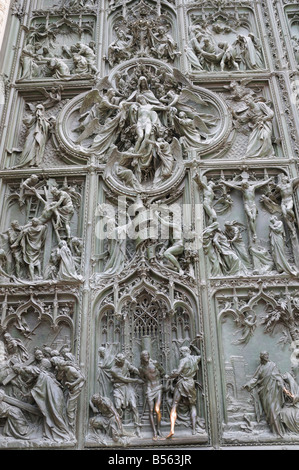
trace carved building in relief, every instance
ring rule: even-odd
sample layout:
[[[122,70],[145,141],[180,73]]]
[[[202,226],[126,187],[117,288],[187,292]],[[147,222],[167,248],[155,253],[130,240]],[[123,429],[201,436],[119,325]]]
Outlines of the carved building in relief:
[[[114,0],[12,0],[0,58],[4,98],[1,104],[0,227],[0,448],[72,449],[193,447],[207,448],[278,445],[291,447],[299,445],[299,199],[299,91],[299,3],[295,1],[217,0]]]

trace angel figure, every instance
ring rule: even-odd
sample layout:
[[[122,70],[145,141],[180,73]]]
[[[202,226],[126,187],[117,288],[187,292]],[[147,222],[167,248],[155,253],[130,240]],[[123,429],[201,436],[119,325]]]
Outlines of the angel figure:
[[[254,91],[246,86],[251,82],[251,79],[247,79],[242,79],[238,81],[235,80],[231,81],[229,85],[225,85],[223,88],[227,90],[231,93],[230,98],[231,100],[236,101],[240,101],[246,97],[248,95],[254,95]]]
[[[180,112],[179,115],[174,117],[176,131],[181,135],[181,140],[187,148],[197,148],[201,146],[202,142],[202,135],[196,126],[196,124],[202,124],[197,121],[196,116],[193,119],[188,117],[185,112]]]
[[[248,311],[248,310],[243,313],[239,312],[239,315],[237,320],[236,321],[239,327],[237,333],[241,332],[241,337],[237,340],[231,343],[237,345],[242,344],[246,345],[252,337],[257,326],[257,317],[254,311],[252,310]]]
[[[61,85],[57,87],[52,87],[48,92],[45,88],[41,88],[40,90],[45,97],[46,99],[43,103],[44,108],[47,109],[51,108],[55,106],[60,102],[62,98],[61,94],[62,94],[63,87]]]
[[[211,134],[211,127],[215,126],[217,122],[217,118],[214,115],[198,112],[194,106],[195,104],[202,106],[207,107],[208,103],[202,99],[199,95],[188,86],[182,89],[181,93],[177,93],[173,90],[169,90],[167,94],[160,99],[161,102],[167,104],[170,109],[169,118],[169,125],[179,128],[176,130],[180,131],[178,123],[177,114],[184,113],[185,119],[190,119],[194,122],[194,127],[200,131],[201,135],[205,137],[209,134]],[[194,103],[193,107],[190,102]]]
[[[127,152],[119,152],[115,145],[109,157],[106,169],[106,178],[110,175],[114,176],[121,181],[127,186],[137,191],[141,191],[142,189],[139,179],[135,175],[133,171],[130,167],[133,159],[137,158],[132,149]]]
[[[173,174],[174,168],[176,163],[182,160],[182,150],[178,140],[174,137],[171,143],[167,142],[163,137],[159,137],[154,141],[148,141],[154,146],[154,152],[159,159],[155,173],[153,184],[154,185],[168,178]]]
[[[98,81],[94,89],[86,94],[80,109],[81,117],[79,118],[80,126],[73,130],[81,132],[75,142],[79,144],[91,136],[95,135],[91,149],[94,153],[103,153],[109,149],[116,141],[125,123],[128,112],[125,102],[109,81],[107,77]],[[101,93],[108,88],[106,94]]]

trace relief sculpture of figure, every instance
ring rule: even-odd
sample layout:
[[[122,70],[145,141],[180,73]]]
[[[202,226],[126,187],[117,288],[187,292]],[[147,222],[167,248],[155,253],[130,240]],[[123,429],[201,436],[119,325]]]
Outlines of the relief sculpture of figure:
[[[151,33],[152,36],[153,46],[151,50],[156,57],[161,60],[167,60],[174,61],[177,55],[181,55],[177,50],[177,44],[169,33],[167,32],[165,27],[159,26],[156,33]]]
[[[115,407],[120,417],[123,417],[123,410],[127,409],[131,409],[133,413],[136,432],[136,436],[140,436],[140,426],[141,428],[137,403],[137,399],[133,384],[143,384],[143,381],[139,378],[139,371],[125,358],[124,354],[120,353],[115,356],[114,364],[111,370],[111,380],[113,384],[113,394]],[[138,378],[131,377],[131,374],[137,375]]]
[[[96,67],[96,56],[93,49],[93,43],[90,43],[89,45],[79,42],[78,41],[75,45],[77,54],[84,57],[86,59],[87,65],[87,71],[88,73],[92,72],[97,73],[98,71]]]
[[[12,256],[14,265],[13,269],[15,274],[17,278],[21,278],[21,267],[23,266],[24,262],[23,263],[22,248],[20,242],[20,236],[22,228],[17,220],[11,222],[10,227],[7,232],[8,236],[8,242],[9,246]]]
[[[203,191],[203,206],[206,213],[208,217],[208,224],[212,224],[213,222],[217,221],[217,214],[213,206],[213,204],[215,197],[214,189],[216,185],[212,180],[208,182],[206,176],[200,177],[197,173],[194,179],[198,185]]]
[[[161,379],[165,372],[161,365],[156,361],[150,358],[150,355],[148,351],[144,350],[141,354],[141,364],[139,369],[140,377],[145,382],[146,386],[146,392],[145,392],[147,404],[148,404],[150,415],[150,421],[153,432],[153,440],[156,440],[158,436],[161,436],[160,426],[161,418],[162,387],[162,383]],[[154,414],[154,410],[156,413],[157,421],[157,425],[155,425]]]
[[[114,362],[114,356],[112,352],[112,345],[108,345],[104,346],[100,346],[98,350],[98,358],[99,356],[98,365],[98,372],[97,379],[100,391],[100,395],[106,397],[110,395],[112,385],[111,384],[111,377],[110,372]]]
[[[3,432],[3,437],[12,437],[18,439],[29,439],[29,425],[26,419],[24,414],[21,409],[6,402],[6,396],[4,390],[0,389],[0,419],[5,421]]]
[[[276,186],[280,192],[281,200],[281,211],[291,233],[291,235],[294,239],[296,236],[296,230],[295,226],[296,222],[296,217],[294,211],[294,202],[293,197],[294,189],[298,186],[299,182],[299,178],[289,179],[284,173],[280,177],[279,181]]]
[[[191,37],[185,49],[187,58],[194,69],[199,70],[203,70],[203,67],[200,60],[200,56],[201,48],[200,44],[202,37],[202,33],[198,31],[196,32],[192,32],[191,30]]]
[[[69,66],[68,66],[62,58],[54,57],[53,58],[49,58],[47,61],[47,66],[48,68],[51,72],[51,76],[56,79],[62,80],[71,79],[71,74]]]
[[[180,349],[180,353],[182,357],[180,360],[178,368],[171,373],[169,377],[177,380],[176,381],[174,391],[172,407],[170,415],[171,425],[171,429],[167,438],[171,438],[174,434],[175,424],[177,416],[177,408],[180,402],[183,398],[187,400],[190,408],[192,430],[192,434],[196,434],[196,427],[197,415],[196,404],[197,398],[196,393],[195,378],[201,359],[200,351],[193,345],[191,346],[195,349],[198,355],[192,355],[189,347],[183,345]]]
[[[58,272],[58,278],[62,280],[77,280],[81,281],[82,277],[77,273],[74,258],[69,247],[68,246],[66,240],[61,240],[58,245],[56,253],[57,260],[59,265]]]
[[[235,42],[236,47],[240,50],[239,52],[241,59],[244,64],[245,68],[249,70],[256,69],[263,69],[262,48],[259,40],[253,33],[249,33],[247,36],[242,34],[238,35],[237,39]]]
[[[290,374],[282,375],[279,370],[276,364],[270,360],[268,352],[264,351],[260,353],[260,364],[254,374],[252,379],[244,385],[244,389],[254,392],[254,399],[256,403],[255,407],[257,415],[257,420],[260,421],[262,412],[265,414],[266,420],[272,432],[282,437],[287,430],[299,433],[298,421],[298,386]],[[291,397],[291,403],[288,401]]]
[[[248,107],[245,118],[240,117],[240,119],[249,122],[249,126],[251,130],[247,147],[245,158],[266,158],[275,157],[275,155],[272,143],[272,136],[274,113],[270,107],[266,103],[264,98],[260,97],[255,98],[249,94],[242,99]]]
[[[298,276],[298,272],[294,267],[293,269],[288,261],[287,256],[285,250],[285,233],[283,225],[283,222],[279,220],[276,216],[272,216],[269,223],[270,231],[270,240],[271,250],[274,262],[276,268],[279,273],[286,273],[290,274],[294,276]]]
[[[42,162],[45,150],[45,147],[49,137],[52,123],[45,115],[45,110],[43,104],[38,104],[30,116],[24,119],[27,130],[25,142],[22,150],[14,149],[16,151],[21,153],[18,165],[15,168],[23,167],[27,165],[32,166],[39,166]]]
[[[284,406],[280,412],[280,417],[282,422],[284,426],[287,430],[292,432],[299,433],[299,386],[293,376],[289,373],[285,373],[283,375],[284,385],[285,383],[284,392]]]
[[[165,251],[163,256],[170,262],[174,269],[176,269],[180,274],[184,274],[184,272],[180,265],[180,264],[177,258],[180,255],[184,252],[184,242],[182,236],[182,232],[180,224],[175,221],[175,217],[173,215],[173,220],[166,219],[165,217],[161,217],[158,212],[155,212],[157,218],[161,223],[165,227],[169,228],[170,233],[169,234],[170,245]]]
[[[100,394],[95,394],[91,397],[90,404],[95,414],[95,416],[91,418],[89,422],[90,426],[95,432],[99,431],[109,436],[116,443],[124,445],[126,444],[122,422],[120,417],[115,407],[110,399]]]
[[[85,377],[75,363],[71,361],[66,361],[59,357],[54,357],[51,361],[57,370],[60,380],[66,389],[67,391],[66,414],[68,419],[68,423],[71,429],[74,429],[77,405],[78,398],[80,394],[85,383]]]
[[[213,241],[215,233],[219,230],[219,222],[214,222],[206,228],[203,232],[203,250],[209,261],[210,268],[210,272],[211,276],[221,276],[222,272],[222,261],[220,258],[219,254],[214,245]]]
[[[21,228],[20,235],[15,241],[11,248],[14,249],[20,246],[22,251],[22,259],[24,263],[28,267],[31,280],[35,280],[35,270],[37,270],[37,274],[38,278],[42,278],[41,265],[41,259],[40,259],[45,241],[47,230],[47,225],[42,224],[38,218],[33,218],[31,222]]]
[[[125,32],[121,29],[117,28],[115,32],[116,34],[116,39],[109,45],[108,50],[108,54],[107,59],[111,67],[112,67],[121,60],[126,60],[130,59],[132,55],[133,37]]]
[[[57,236],[57,237],[60,242],[60,238],[59,231],[60,229],[64,229],[66,233],[67,239],[70,240],[71,236],[70,222],[72,217],[74,213],[74,207],[73,203],[72,198],[68,192],[58,188],[54,186],[51,190],[55,204],[54,206],[55,210],[56,220],[54,226]]]
[[[29,191],[31,194],[34,190],[33,189],[38,182],[39,181],[39,177],[37,175],[33,174],[32,175],[24,180],[20,185],[19,202],[20,206],[23,206],[25,203],[24,195],[25,191]]]
[[[23,48],[21,56],[22,74],[20,78],[20,80],[30,80],[36,77],[38,77],[39,73],[39,67],[37,63],[36,64],[37,59],[37,55],[35,52],[35,48],[32,44],[28,44]]]
[[[243,225],[236,221],[229,222],[225,222],[224,226],[225,228],[225,234],[229,241],[231,246],[236,253],[240,258],[242,262],[246,268],[250,268],[251,264],[248,252],[242,236],[242,231]]]
[[[59,383],[50,371],[38,365],[24,365],[18,364],[13,367],[14,370],[30,388],[30,393],[42,415],[43,421],[43,428],[44,436],[53,441],[67,441],[73,439],[73,433],[69,430],[65,414],[65,407],[63,391]]]
[[[266,180],[254,182],[250,182],[248,178],[243,178],[241,182],[228,182],[223,179],[222,178],[221,182],[230,188],[238,190],[242,192],[245,212],[246,213],[253,242],[255,242],[257,238],[256,232],[256,228],[257,216],[258,212],[255,200],[255,191],[260,188],[268,184],[273,178],[270,178]]]
[[[218,229],[214,233],[213,240],[213,244],[220,257],[222,269],[223,274],[232,275],[240,274],[246,272],[245,266],[244,266],[240,257],[233,250],[230,244],[230,242],[225,233],[220,230],[218,225]]]

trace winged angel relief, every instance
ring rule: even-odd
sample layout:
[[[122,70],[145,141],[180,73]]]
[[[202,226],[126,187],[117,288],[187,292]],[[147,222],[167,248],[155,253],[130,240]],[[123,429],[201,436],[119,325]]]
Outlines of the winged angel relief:
[[[219,111],[213,103],[200,95],[199,90],[180,75],[180,84],[170,72],[167,79],[158,87],[152,75],[131,75],[128,79],[126,86],[116,87],[106,78],[98,82],[94,89],[86,93],[81,101],[76,117],[73,121],[71,131],[73,146],[78,153],[86,155],[96,155],[100,162],[106,163],[106,176],[137,192],[151,189],[165,184],[183,169],[182,163],[184,150],[194,149],[202,151],[209,147],[219,132]]]

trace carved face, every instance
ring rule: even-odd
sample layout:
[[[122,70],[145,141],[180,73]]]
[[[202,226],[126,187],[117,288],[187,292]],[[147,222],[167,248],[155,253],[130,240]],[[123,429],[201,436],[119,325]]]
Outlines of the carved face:
[[[33,224],[31,225],[35,227],[39,225],[39,220],[37,218],[33,218],[31,223]]]
[[[260,353],[260,357],[261,363],[265,363],[269,361],[269,353],[265,351]]]
[[[117,354],[115,358],[115,362],[117,366],[121,366],[120,367],[124,365],[125,361],[125,357],[124,355],[120,353],[121,354]]]
[[[139,89],[142,90],[146,90],[148,89],[148,85],[146,77],[142,76],[139,79],[138,86],[139,84]]]
[[[41,350],[36,350],[34,356],[35,354],[35,358],[38,360],[42,360],[43,358],[43,354]]]
[[[98,352],[99,356],[103,358],[105,355],[105,349],[104,347],[100,347],[98,350]]]
[[[186,346],[184,346],[180,348],[180,354],[184,357],[185,357],[190,354],[190,349]]]
[[[16,229],[20,227],[19,222],[18,221],[15,221],[11,222],[11,227],[14,229]]]
[[[150,356],[148,351],[143,351],[141,354],[141,361],[146,364],[149,362]]]

